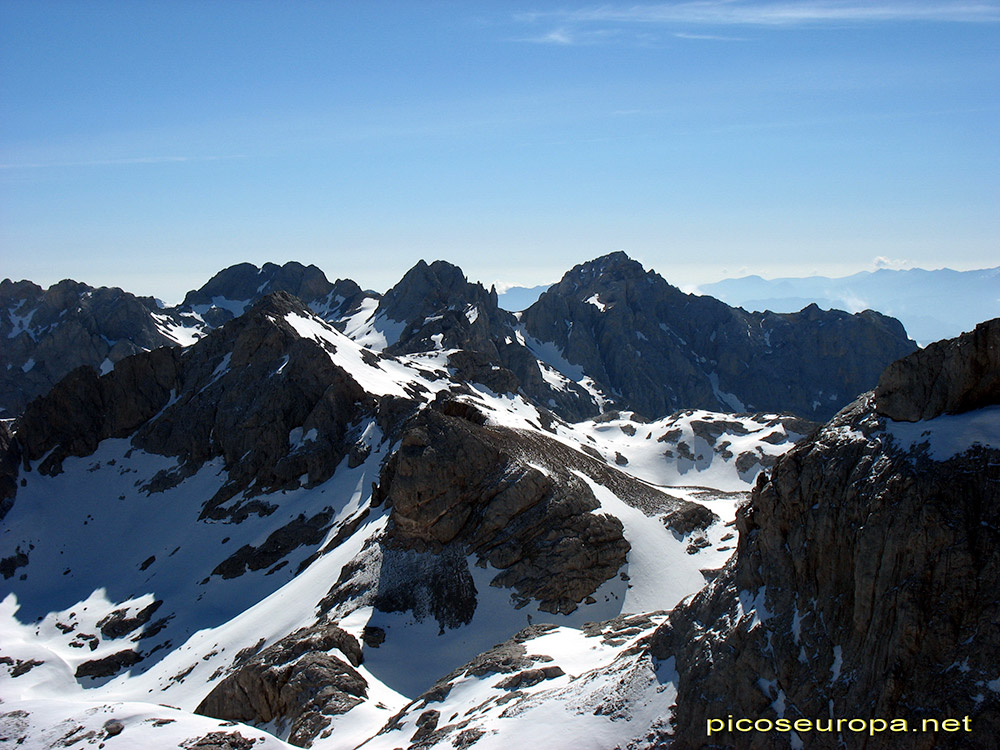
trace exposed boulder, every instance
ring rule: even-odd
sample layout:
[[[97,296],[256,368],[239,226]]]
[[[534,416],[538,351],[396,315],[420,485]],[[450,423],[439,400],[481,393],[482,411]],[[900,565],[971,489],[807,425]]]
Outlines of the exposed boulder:
[[[163,604],[163,600],[156,600],[130,617],[127,608],[116,610],[100,620],[97,625],[106,639],[120,638],[130,633],[150,621],[153,615]]]
[[[84,662],[77,667],[74,675],[78,678],[100,678],[113,676],[123,669],[135,665],[144,658],[140,653],[132,649],[126,649],[105,657]]]
[[[263,724],[272,722],[289,732],[289,744],[307,748],[331,722],[330,717],[345,713],[362,702],[367,695],[367,682],[355,668],[361,664],[361,646],[351,635],[334,625],[321,623],[315,626],[297,631],[237,665],[232,673],[220,682],[197,707],[196,713],[219,719]],[[330,653],[336,649],[340,656]]]
[[[237,731],[227,732],[218,731],[209,733],[202,737],[185,741],[179,746],[189,750],[251,750],[256,744],[256,739],[246,738]]]

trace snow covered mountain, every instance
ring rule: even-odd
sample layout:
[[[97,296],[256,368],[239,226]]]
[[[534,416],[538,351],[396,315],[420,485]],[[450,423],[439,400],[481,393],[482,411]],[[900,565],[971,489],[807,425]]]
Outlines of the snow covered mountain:
[[[455,377],[450,359],[463,353],[455,348],[396,355],[365,349],[288,295],[277,292],[186,348],[163,348],[126,358],[105,375],[80,368],[0,430],[3,434],[0,653],[0,734],[33,748],[70,743],[157,747],[306,746],[336,748],[393,741],[408,731],[413,705],[432,691],[522,699],[558,686],[573,702],[595,692],[594,680],[617,663],[638,634],[651,632],[668,610],[715,575],[733,549],[732,516],[759,473],[812,427],[795,418],[689,412],[651,423],[624,412],[573,425],[519,396]],[[449,742],[504,744],[498,710],[480,705],[474,725],[448,728],[417,717],[422,731]],[[492,648],[537,625],[526,658],[490,654]],[[604,717],[598,737],[631,736],[648,728]],[[580,659],[575,644],[591,642],[597,651]],[[527,732],[527,714],[512,724]]]
[[[904,270],[882,269],[872,272],[863,272],[841,278],[820,277],[764,279],[758,276],[730,279],[700,286],[698,292],[715,297],[729,304],[756,311],[793,312],[812,304],[854,312],[872,309],[901,320],[911,338],[923,345],[971,330],[978,323],[1000,315],[1000,267],[971,271],[908,269]]]
[[[989,747],[1000,726],[996,619],[1000,440],[1000,320],[902,359],[885,371],[877,387],[823,427],[778,413],[733,414],[690,409],[649,421],[633,411],[608,409],[588,419],[567,422],[519,388],[504,347],[532,351],[526,322],[495,309],[495,297],[446,264],[420,264],[382,298],[320,290],[333,308],[355,311],[332,322],[286,291],[268,294],[218,327],[200,310],[204,334],[188,346],[163,347],[124,358],[105,373],[80,367],[0,428],[0,736],[17,747],[284,748],[506,748],[523,744],[579,749],[735,746],[800,747],[804,736],[787,732],[709,738],[706,720],[731,713],[770,720],[835,716],[971,717],[977,734],[921,733],[914,747]],[[627,308],[632,289],[627,275],[579,304]],[[817,735],[819,746],[878,747],[878,739]],[[574,284],[562,304],[591,290]],[[244,292],[213,294],[230,302]]]
[[[29,282],[4,281],[0,288],[0,341],[6,365],[0,372],[0,414],[10,417],[81,364],[105,373],[125,355],[166,345],[188,346],[213,329],[238,316],[268,293],[285,292],[298,297],[311,311],[368,350],[393,354],[431,353],[446,348],[462,350],[450,360],[459,378],[480,382],[499,392],[517,392],[568,420],[580,420],[614,408],[637,411],[649,418],[661,418],[680,408],[738,411],[792,412],[811,419],[824,419],[874,383],[883,366],[914,348],[897,322],[871,312],[851,316],[811,308],[795,315],[749,314],[711,299],[685,295],[620,252],[575,267],[525,312],[513,314],[499,308],[497,293],[467,280],[459,268],[443,261],[419,262],[385,295],[364,291],[350,279],[330,283],[320,269],[296,263],[234,266],[220,272],[176,307],[164,308],[116,289],[95,289],[68,280],[45,292]]]

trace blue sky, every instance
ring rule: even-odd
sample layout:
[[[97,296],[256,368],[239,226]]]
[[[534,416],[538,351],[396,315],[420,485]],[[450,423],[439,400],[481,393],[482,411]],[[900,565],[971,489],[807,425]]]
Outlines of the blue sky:
[[[737,275],[844,275],[878,265],[974,268],[1000,265],[1000,2],[873,2],[703,0],[677,3],[375,2],[58,2],[5,0],[0,9],[0,275],[48,284],[66,277],[174,299],[231,263],[298,260],[384,290],[420,258],[451,260],[476,280],[533,285],[554,280],[575,263],[621,248],[681,286]]]

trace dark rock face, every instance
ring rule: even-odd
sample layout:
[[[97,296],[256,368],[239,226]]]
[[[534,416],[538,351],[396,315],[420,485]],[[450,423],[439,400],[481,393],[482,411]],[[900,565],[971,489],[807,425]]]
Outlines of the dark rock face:
[[[177,385],[180,368],[180,351],[164,347],[124,361],[121,367],[102,377],[94,369],[84,366],[73,371],[46,395],[32,402],[16,422],[17,439],[25,459],[35,461],[52,451],[38,469],[43,473],[58,473],[65,457],[90,455],[101,440],[112,437],[126,437],[161,410]]]
[[[290,313],[308,314],[299,301],[280,292],[263,300],[244,315],[186,350],[162,348],[124,360],[112,372],[100,377],[91,368],[79,368],[43,397],[33,402],[16,422],[18,443],[28,461],[48,455],[38,468],[43,473],[58,473],[66,456],[88,456],[104,438],[132,436],[133,446],[155,453],[179,457],[182,466],[173,474],[156,478],[146,489],[149,493],[177,483],[208,459],[223,456],[230,480],[205,506],[204,517],[240,519],[250,512],[268,513],[267,503],[251,500],[222,511],[220,506],[253,483],[257,493],[298,486],[303,474],[312,485],[326,480],[352,448],[348,427],[374,408],[374,400],[344,371],[333,364],[322,344],[300,337],[283,318]],[[316,437],[293,450],[288,436],[296,427]]]
[[[224,578],[236,578],[247,570],[260,570],[272,566],[292,551],[303,545],[315,546],[322,542],[330,526],[331,514],[328,510],[307,518],[301,514],[297,518],[271,533],[262,545],[255,547],[247,544],[239,549],[215,568],[213,574],[220,575]]]
[[[284,292],[293,295],[326,320],[336,320],[357,311],[367,295],[354,281],[342,280],[330,283],[319,268],[290,262],[282,266],[267,263],[261,268],[245,263],[221,271],[199,290],[189,292],[181,306],[162,309],[154,299],[138,297],[116,288],[96,288],[67,279],[45,290],[30,282],[0,281],[0,350],[10,369],[0,368],[0,417],[16,416],[34,398],[47,392],[53,385],[77,367],[84,366],[103,372],[130,355],[164,346],[177,346],[179,339],[170,331],[185,330],[185,338],[197,338],[229,321],[271,293]]]
[[[133,649],[126,649],[103,658],[87,661],[78,666],[74,676],[78,678],[99,678],[112,676],[123,669],[134,665],[142,660],[143,656]]]
[[[552,477],[513,458],[533,449],[527,441],[520,445],[515,431],[484,427],[426,409],[408,426],[397,453],[385,464],[373,502],[392,506],[386,546],[424,552],[439,552],[451,546],[470,551],[502,571],[492,583],[516,589],[521,596],[538,599],[545,611],[570,612],[624,565],[629,547],[617,518],[591,513],[600,506],[585,482],[564,469]]]
[[[569,362],[580,366],[607,393],[621,394],[622,408],[629,407],[648,417],[659,417],[681,408],[702,408],[725,411],[789,411],[810,419],[827,418],[861,392],[872,388],[885,365],[915,349],[898,321],[870,311],[853,315],[838,311],[823,312],[814,304],[795,314],[749,313],[711,298],[685,294],[619,251],[575,267],[524,312],[521,319],[527,332],[539,340],[555,343]]]
[[[12,506],[17,489],[17,481],[21,457],[20,452],[20,447],[14,439],[7,422],[0,422],[0,522]]]
[[[680,677],[673,748],[743,747],[771,748],[777,735],[764,733],[706,735],[706,719],[732,716],[771,719],[902,718],[919,727],[921,720],[970,717],[972,732],[911,733],[907,748],[991,748],[1000,734],[1000,693],[995,689],[1000,649],[1000,450],[977,445],[943,460],[934,460],[925,447],[900,445],[891,435],[892,425],[874,409],[876,398],[868,393],[803,444],[779,459],[769,479],[760,479],[749,504],[738,512],[739,549],[722,573],[687,606],[678,607],[651,640],[651,652],[659,658],[673,657]],[[948,394],[947,403],[983,405],[976,362],[1000,343],[1000,328],[987,324],[972,341],[960,339],[917,353],[887,377],[892,412],[911,417],[941,410],[940,393]],[[800,734],[808,748],[842,747],[837,732]],[[886,735],[845,734],[846,747],[884,748]]]
[[[236,666],[234,671],[212,690],[196,709],[196,713],[219,719],[260,723],[276,722],[289,729],[289,744],[308,748],[330,723],[329,717],[345,713],[360,703],[367,696],[367,683],[355,668],[361,664],[361,646],[351,635],[334,625],[322,624],[299,630]],[[328,652],[338,649],[343,659]]]
[[[412,612],[418,621],[432,616],[440,625],[442,632],[446,628],[456,628],[471,622],[476,608],[476,588],[464,555],[451,547],[440,554],[418,553],[409,550],[383,549],[381,568],[373,602],[376,608],[384,612]]]
[[[468,282],[460,268],[444,261],[435,261],[430,264],[420,261],[391,289],[381,298],[377,314],[404,324],[398,340],[386,349],[390,353],[412,353],[444,348],[461,350],[450,357],[449,363],[455,370],[456,377],[485,385],[498,393],[521,391],[539,403],[548,405],[566,418],[584,418],[600,412],[591,394],[572,382],[562,390],[553,389],[543,378],[537,360],[518,339],[516,316],[498,308],[496,290],[487,291],[481,284]]]
[[[324,319],[333,320],[356,311],[366,295],[355,282],[345,279],[331,283],[320,269],[313,265],[306,266],[293,261],[280,266],[268,262],[259,268],[246,262],[222,270],[199,289],[189,292],[180,306],[175,311],[179,314],[198,314],[210,328],[217,327],[233,319],[241,309],[248,308],[269,294],[283,292],[296,297]]]
[[[899,421],[915,421],[932,418],[947,413],[959,413],[1000,402],[1000,319],[994,319],[980,324],[971,332],[954,339],[932,343],[924,349],[889,365],[880,378],[875,393],[877,413]]]
[[[176,343],[160,331],[151,313],[160,312],[154,300],[135,296],[116,288],[96,288],[70,280],[62,281],[46,290],[28,281],[13,282],[6,278],[0,284],[0,348],[5,367],[0,367],[0,417],[10,417],[20,413],[30,400],[44,393],[69,372],[82,365],[99,370],[106,361],[113,364],[137,352]]]
[[[381,298],[377,313],[398,322],[406,324],[397,342],[388,348],[390,353],[416,352],[435,349],[431,335],[442,334],[442,345],[446,348],[460,348],[491,354],[495,351],[491,336],[497,328],[512,327],[515,318],[497,307],[495,291],[487,292],[481,285],[468,282],[460,268],[441,260],[428,264],[420,260],[402,279]]]

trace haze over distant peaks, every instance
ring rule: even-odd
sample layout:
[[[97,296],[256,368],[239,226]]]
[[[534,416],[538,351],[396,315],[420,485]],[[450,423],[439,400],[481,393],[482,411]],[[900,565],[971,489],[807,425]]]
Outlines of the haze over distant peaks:
[[[713,296],[729,304],[756,311],[793,312],[813,302],[824,308],[835,308],[853,312],[872,309],[899,319],[911,337],[922,345],[971,330],[977,323],[1000,315],[1000,267],[958,272],[947,268],[929,270],[916,268],[903,270],[882,269],[872,272],[862,272],[842,278],[812,277],[766,279],[753,275],[699,286],[696,293]]]

